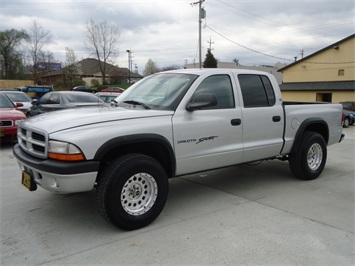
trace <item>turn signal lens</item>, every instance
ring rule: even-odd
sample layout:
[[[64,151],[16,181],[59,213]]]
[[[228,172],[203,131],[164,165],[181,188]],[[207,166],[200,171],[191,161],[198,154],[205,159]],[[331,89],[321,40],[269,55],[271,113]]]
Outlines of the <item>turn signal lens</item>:
[[[52,159],[66,161],[81,161],[85,160],[85,157],[81,154],[64,154],[52,153],[48,153],[48,157]]]

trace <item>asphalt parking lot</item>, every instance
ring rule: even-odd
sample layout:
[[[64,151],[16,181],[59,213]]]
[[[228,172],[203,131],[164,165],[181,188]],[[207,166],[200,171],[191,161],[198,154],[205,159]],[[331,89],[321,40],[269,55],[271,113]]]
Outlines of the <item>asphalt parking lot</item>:
[[[162,265],[330,265],[355,265],[355,184],[354,180],[355,126],[343,130],[346,137],[342,143],[328,147],[328,160],[324,172],[318,179],[311,181],[300,181],[291,175],[287,162],[275,161],[267,161],[257,165],[244,165],[187,176],[170,180],[170,192],[167,204],[158,219],[149,226],[135,231],[122,231],[105,222],[95,209],[94,192],[66,195],[55,195],[40,188],[34,192],[28,192],[20,183],[20,170],[12,154],[12,144],[2,144],[0,150],[1,176],[0,180],[1,218],[1,241],[0,252],[2,265],[145,265],[149,264]]]

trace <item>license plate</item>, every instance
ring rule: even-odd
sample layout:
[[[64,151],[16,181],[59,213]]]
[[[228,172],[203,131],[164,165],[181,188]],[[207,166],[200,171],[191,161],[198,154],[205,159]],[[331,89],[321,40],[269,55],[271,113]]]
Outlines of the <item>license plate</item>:
[[[22,173],[22,185],[28,189],[30,191],[35,191],[37,189],[37,185],[34,181],[32,176],[28,173],[24,171]]]

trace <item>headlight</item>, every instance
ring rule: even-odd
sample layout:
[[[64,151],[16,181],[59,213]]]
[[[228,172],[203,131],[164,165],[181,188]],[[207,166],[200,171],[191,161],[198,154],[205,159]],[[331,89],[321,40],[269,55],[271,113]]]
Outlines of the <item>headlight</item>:
[[[15,125],[17,126],[23,121],[25,121],[23,119],[21,120],[15,120]]]
[[[49,140],[48,153],[48,157],[52,159],[66,161],[80,161],[85,160],[85,157],[82,152],[78,147],[73,144],[65,142]]]

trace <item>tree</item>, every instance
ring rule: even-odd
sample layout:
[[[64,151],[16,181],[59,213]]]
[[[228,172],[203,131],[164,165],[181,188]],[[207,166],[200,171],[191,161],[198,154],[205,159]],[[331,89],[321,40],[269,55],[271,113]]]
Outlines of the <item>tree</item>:
[[[29,33],[28,42],[29,50],[31,61],[31,65],[29,69],[33,76],[35,83],[38,83],[40,79],[38,69],[38,63],[46,57],[50,56],[54,57],[47,51],[47,55],[43,48],[52,41],[52,36],[50,32],[45,30],[35,19],[29,27]]]
[[[182,68],[181,66],[175,65],[171,65],[163,67],[159,70],[162,71],[177,70]]]
[[[73,50],[67,47],[65,48],[66,54],[66,60],[63,66],[63,71],[65,83],[70,86],[73,87],[74,85],[74,81],[79,77],[81,69],[77,62],[77,58]]]
[[[143,73],[144,76],[148,76],[155,73],[159,72],[159,71],[154,61],[151,60],[153,59],[149,59],[146,64]]]
[[[28,37],[27,33],[23,30],[19,31],[15,29],[10,29],[12,30],[7,30],[3,32],[0,32],[0,54],[3,60],[1,68],[2,70],[1,77],[5,79],[9,79],[14,78],[20,72],[20,68],[22,69],[23,64],[21,59],[21,55],[18,53],[17,49],[20,44],[24,40]]]
[[[217,61],[214,56],[211,52],[211,51],[209,48],[208,51],[206,55],[205,61],[203,63],[203,68],[217,68]]]
[[[99,62],[99,68],[102,75],[104,85],[106,82],[106,75],[109,70],[107,63],[113,63],[117,53],[118,49],[119,30],[117,26],[109,23],[105,21],[97,24],[92,20],[86,24],[85,32],[86,38],[85,43],[88,49],[95,55]]]

